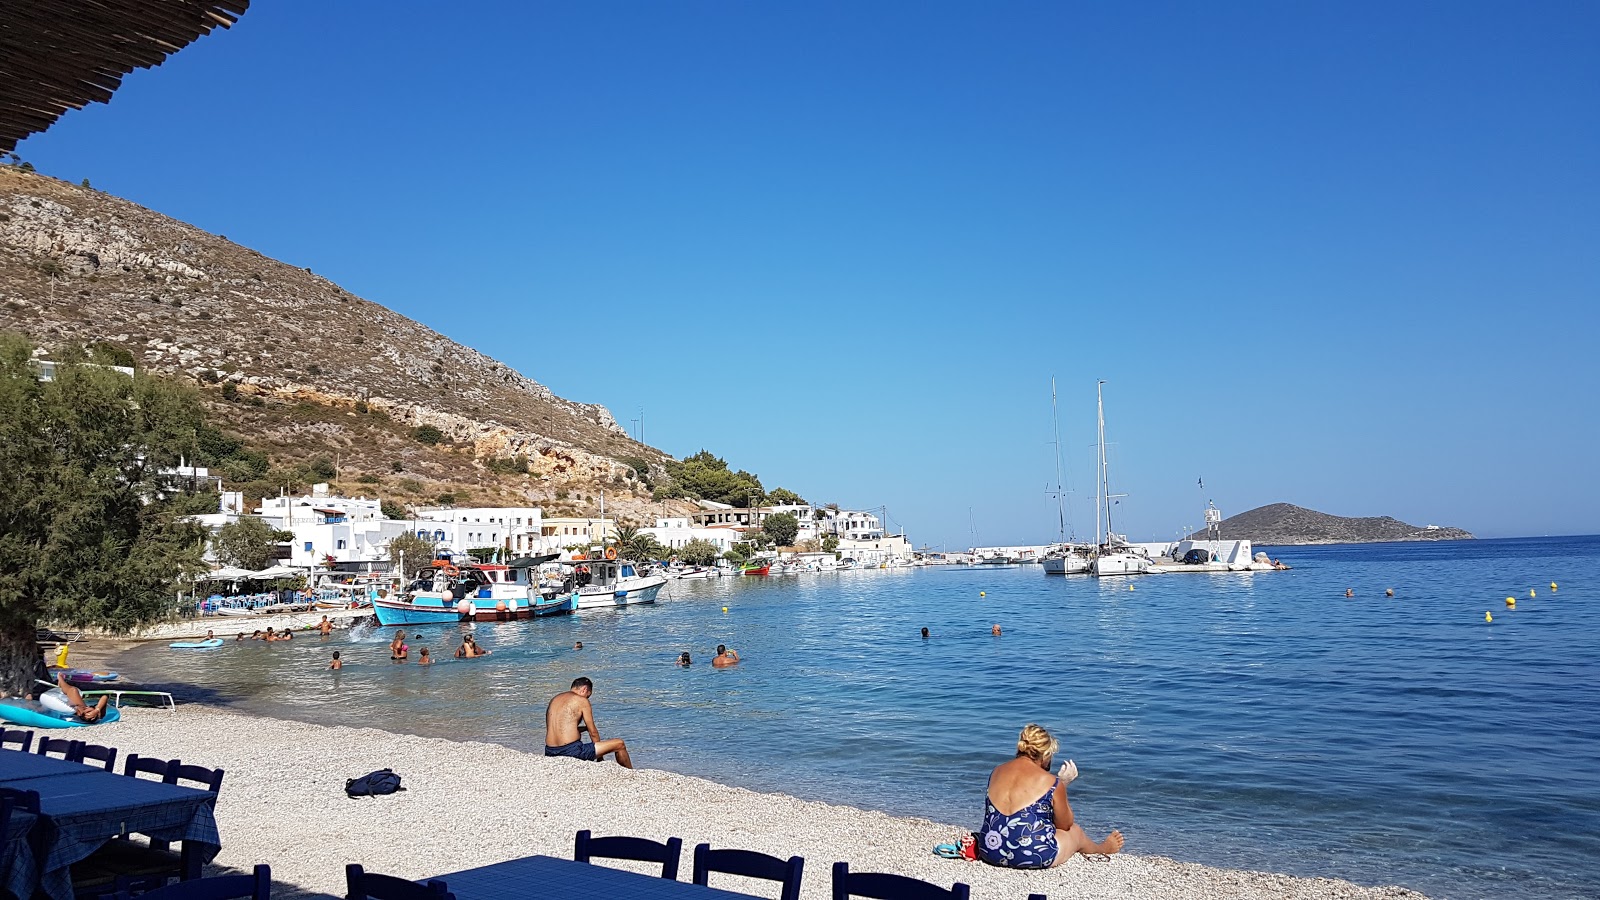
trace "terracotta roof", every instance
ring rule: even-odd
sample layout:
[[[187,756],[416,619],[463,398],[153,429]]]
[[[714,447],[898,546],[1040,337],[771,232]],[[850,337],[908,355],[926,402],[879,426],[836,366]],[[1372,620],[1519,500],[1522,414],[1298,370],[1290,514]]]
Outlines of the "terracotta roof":
[[[46,130],[68,109],[82,108],[92,101],[109,102],[123,77],[135,69],[155,66],[217,26],[230,27],[248,8],[250,0],[34,0],[6,4],[0,35],[0,152],[9,152],[26,136]]]

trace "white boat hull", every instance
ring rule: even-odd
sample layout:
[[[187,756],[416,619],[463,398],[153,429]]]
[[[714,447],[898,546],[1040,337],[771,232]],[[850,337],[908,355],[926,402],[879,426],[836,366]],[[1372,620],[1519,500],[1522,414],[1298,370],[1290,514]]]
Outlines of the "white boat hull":
[[[1045,575],[1057,575],[1080,574],[1088,572],[1090,567],[1090,561],[1085,557],[1073,555],[1074,556],[1048,556],[1043,558],[1041,562]]]
[[[1151,561],[1145,557],[1129,553],[1111,553],[1097,557],[1090,566],[1090,573],[1097,577],[1107,577],[1146,574],[1151,573]]]
[[[614,589],[579,589],[578,610],[609,608],[654,603],[657,594],[667,579],[659,576],[652,576],[626,580],[615,585]]]

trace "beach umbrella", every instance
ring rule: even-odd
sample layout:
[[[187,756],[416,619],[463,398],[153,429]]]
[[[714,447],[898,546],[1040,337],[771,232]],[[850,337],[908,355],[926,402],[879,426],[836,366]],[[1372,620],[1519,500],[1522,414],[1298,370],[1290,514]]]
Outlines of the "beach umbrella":
[[[266,569],[252,573],[247,573],[250,578],[262,580],[268,580],[295,577],[301,574],[300,570],[284,565],[275,565]]]
[[[248,570],[235,567],[223,567],[200,577],[198,581],[235,581],[246,578],[251,577],[252,573]]]

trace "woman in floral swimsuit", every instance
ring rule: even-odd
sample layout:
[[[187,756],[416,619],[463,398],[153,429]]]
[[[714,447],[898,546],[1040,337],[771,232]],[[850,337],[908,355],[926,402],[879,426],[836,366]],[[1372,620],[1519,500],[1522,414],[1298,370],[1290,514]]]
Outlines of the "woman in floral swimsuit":
[[[1094,843],[1074,820],[1064,786],[1078,775],[1075,766],[1070,760],[1063,765],[1061,778],[1049,773],[1058,742],[1042,727],[1028,723],[1019,735],[1016,758],[996,767],[990,776],[983,827],[977,836],[977,857],[992,865],[1015,868],[1046,868],[1058,865],[1078,852],[1111,854],[1120,851],[1124,842],[1120,831],[1114,831],[1103,841]]]

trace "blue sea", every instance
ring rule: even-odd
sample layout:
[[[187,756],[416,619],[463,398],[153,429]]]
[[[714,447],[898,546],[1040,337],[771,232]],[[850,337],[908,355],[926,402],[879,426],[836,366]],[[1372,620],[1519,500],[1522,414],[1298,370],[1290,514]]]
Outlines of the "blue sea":
[[[1070,792],[1079,821],[1096,837],[1120,827],[1131,851],[1219,865],[1407,886],[1440,897],[1596,896],[1600,889],[1600,536],[1268,549],[1295,568],[1286,572],[1103,579],[1046,577],[1039,568],[947,567],[672,583],[657,605],[541,621],[476,626],[491,658],[453,661],[459,627],[425,626],[417,640],[442,658],[430,669],[387,662],[389,631],[366,628],[282,644],[244,644],[206,653],[141,647],[118,662],[144,680],[176,684],[190,697],[284,717],[540,748],[543,704],[578,674],[592,677],[601,733],[627,739],[636,764],[707,777],[721,782],[976,827],[988,770],[1011,755],[1020,726],[1035,721],[1050,729],[1083,773]],[[718,642],[737,648],[745,662],[727,671],[708,666]],[[348,662],[341,673],[324,671],[333,649]],[[684,649],[696,659],[689,670],[672,665]]]

